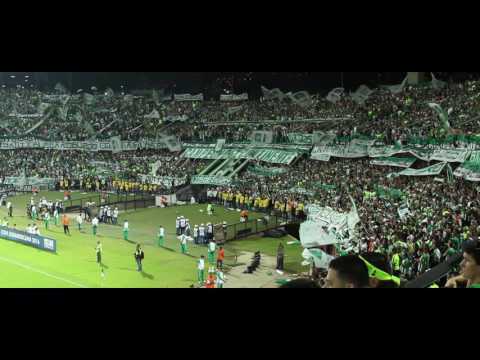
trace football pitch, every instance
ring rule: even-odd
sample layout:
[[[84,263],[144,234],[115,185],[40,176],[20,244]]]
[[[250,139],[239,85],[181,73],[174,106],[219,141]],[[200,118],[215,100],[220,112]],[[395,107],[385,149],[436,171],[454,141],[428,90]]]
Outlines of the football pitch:
[[[188,255],[180,254],[180,245],[175,233],[175,217],[182,215],[189,219],[191,225],[206,223],[221,224],[224,220],[229,224],[239,223],[239,213],[216,206],[213,217],[205,213],[206,205],[185,205],[162,209],[154,208],[134,210],[120,213],[117,226],[100,224],[98,229],[97,238],[93,236],[90,224],[83,224],[80,232],[72,215],[69,228],[72,236],[64,235],[62,225],[55,226],[52,220],[47,231],[41,221],[37,222],[41,235],[57,240],[57,253],[55,254],[11,241],[0,239],[0,288],[187,288],[197,283],[197,259],[203,254],[207,259],[207,248],[188,242]],[[281,241],[286,249],[285,270],[292,273],[306,271],[300,266],[302,249],[299,245],[286,245],[292,238],[288,236],[278,239],[253,236],[247,239],[228,242],[225,246],[227,280],[229,267],[247,265],[235,263],[236,256],[243,252],[261,251],[265,255],[275,256],[278,245]],[[26,206],[32,194],[14,196],[9,198],[14,207],[13,218],[8,218],[10,228],[15,224],[18,230],[23,230],[33,221],[26,216]],[[143,272],[137,272],[133,254],[137,243],[142,244],[145,252],[145,259],[143,263]],[[104,277],[101,276],[101,268],[96,262],[95,246],[97,240],[101,240],[103,248]],[[63,192],[41,192],[36,199],[43,196],[50,200],[63,199]],[[165,248],[157,245],[157,234],[161,224],[166,230]],[[130,223],[129,242],[123,239],[122,226],[125,219]],[[0,207],[0,219],[7,216],[6,207]],[[73,193],[73,199],[89,196],[81,193]],[[251,218],[260,218],[261,214],[252,213]]]

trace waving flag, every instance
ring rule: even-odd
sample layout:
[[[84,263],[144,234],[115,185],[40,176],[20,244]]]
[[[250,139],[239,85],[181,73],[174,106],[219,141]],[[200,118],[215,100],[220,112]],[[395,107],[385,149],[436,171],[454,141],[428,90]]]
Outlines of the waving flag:
[[[449,113],[444,110],[439,104],[433,103],[428,103],[429,107],[434,110],[437,114],[440,120],[442,128],[446,130],[448,130],[451,128],[449,120]],[[450,109],[449,112],[451,113]]]
[[[330,102],[335,104],[336,102],[340,101],[342,97],[344,94],[345,89],[343,88],[335,88],[327,95],[326,100]]]

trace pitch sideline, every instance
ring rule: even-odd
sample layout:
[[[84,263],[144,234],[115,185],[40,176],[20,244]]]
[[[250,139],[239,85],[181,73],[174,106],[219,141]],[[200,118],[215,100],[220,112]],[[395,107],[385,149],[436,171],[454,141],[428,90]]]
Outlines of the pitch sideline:
[[[62,278],[52,274],[34,268],[29,266],[0,256],[0,260],[23,268],[49,277],[58,280],[62,281],[81,288],[87,288],[89,287],[72,281],[67,279]]]

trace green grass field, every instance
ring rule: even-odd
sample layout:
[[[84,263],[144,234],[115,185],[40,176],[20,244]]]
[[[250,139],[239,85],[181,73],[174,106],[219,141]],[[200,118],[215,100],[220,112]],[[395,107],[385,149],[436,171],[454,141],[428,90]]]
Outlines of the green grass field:
[[[239,213],[216,207],[215,216],[208,216],[204,210],[206,205],[189,205],[162,209],[152,208],[126,212],[120,214],[118,226],[100,224],[97,238],[102,241],[106,278],[100,277],[100,266],[96,263],[95,248],[96,242],[89,224],[83,224],[81,233],[77,228],[75,221],[72,219],[70,227],[71,236],[64,235],[62,225],[56,226],[51,222],[49,230],[45,230],[43,223],[37,222],[42,235],[57,240],[57,255],[11,241],[0,239],[0,287],[15,288],[79,288],[83,287],[88,288],[176,288],[189,287],[196,282],[196,261],[200,255],[207,255],[207,248],[189,243],[189,255],[181,255],[178,241],[175,235],[175,220],[177,216],[182,215],[190,219],[191,225],[210,222],[217,224],[226,221],[230,224],[239,222]],[[291,237],[278,239],[251,237],[244,240],[233,241],[226,244],[226,264],[232,266],[235,256],[243,251],[253,252],[258,250],[265,254],[274,256],[279,242],[283,242],[286,247],[286,271],[293,272],[303,271],[300,265],[302,248],[298,245],[286,246]],[[24,230],[31,220],[26,217],[26,205],[32,195],[29,194],[10,198],[14,206],[14,217],[8,219],[10,227],[15,223],[17,229]],[[145,254],[143,273],[137,272],[133,255],[136,243],[143,243]],[[165,248],[159,248],[156,243],[156,235],[161,224],[166,230]],[[128,219],[130,226],[129,242],[123,240],[122,227],[123,219]],[[63,192],[44,192],[39,195],[54,200],[63,198]],[[7,215],[6,208],[2,206],[0,213],[2,219]],[[81,193],[73,193],[73,199],[88,196]],[[251,214],[253,218],[259,218],[261,214]]]

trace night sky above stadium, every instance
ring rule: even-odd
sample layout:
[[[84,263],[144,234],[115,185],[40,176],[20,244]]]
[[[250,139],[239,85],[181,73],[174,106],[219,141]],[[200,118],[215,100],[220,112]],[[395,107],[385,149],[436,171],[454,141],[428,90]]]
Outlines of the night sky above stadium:
[[[81,89],[89,89],[92,85],[102,89],[110,86],[115,90],[121,90],[122,86],[127,89],[165,88],[181,92],[195,93],[213,91],[221,91],[248,92],[258,88],[262,85],[272,88],[278,87],[283,90],[290,91],[306,90],[316,92],[326,91],[343,85],[348,89],[355,88],[362,84],[371,85],[400,83],[407,72],[250,72],[72,72],[51,72],[45,73],[23,72],[0,72],[0,83],[9,86],[14,86],[18,84],[29,86],[41,84],[51,87],[60,82],[76,90]],[[444,73],[444,78],[451,75],[462,78],[471,73]],[[442,73],[436,73],[441,78]]]

